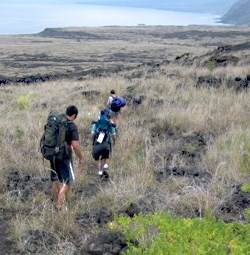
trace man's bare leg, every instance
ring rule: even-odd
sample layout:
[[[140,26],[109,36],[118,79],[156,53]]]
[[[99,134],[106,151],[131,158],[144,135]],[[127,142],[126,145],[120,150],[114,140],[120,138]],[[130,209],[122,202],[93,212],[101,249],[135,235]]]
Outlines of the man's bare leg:
[[[58,199],[56,205],[57,209],[60,209],[62,205],[65,200],[66,195],[69,191],[70,189],[70,185],[65,183],[63,183],[60,188],[59,194],[58,195]]]
[[[52,193],[53,201],[55,204],[56,206],[58,199],[59,192],[60,190],[60,186],[59,181],[53,181],[52,186]]]
[[[102,167],[99,169],[103,170],[104,165],[107,163],[107,159],[101,159],[100,167]]]
[[[98,162],[97,163],[97,167],[99,172],[102,171],[101,162],[102,160],[100,155]]]

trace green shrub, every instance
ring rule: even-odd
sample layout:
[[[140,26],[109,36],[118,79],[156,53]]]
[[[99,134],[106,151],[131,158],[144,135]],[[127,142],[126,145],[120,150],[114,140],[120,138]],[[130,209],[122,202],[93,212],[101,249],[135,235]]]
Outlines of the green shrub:
[[[17,102],[19,109],[24,110],[29,108],[31,101],[30,96],[26,94],[22,95],[20,95],[17,100]]]
[[[246,209],[245,211],[245,215],[248,222],[249,224],[250,222],[250,209]]]
[[[221,220],[216,220],[215,218],[209,217],[202,219],[197,218],[193,219],[180,218],[171,216],[169,213],[156,213],[149,215],[138,215],[133,218],[123,217],[119,217],[113,222],[109,224],[109,228],[121,231],[125,234],[129,248],[124,254],[129,255],[145,254],[150,255],[160,254],[165,255],[190,255],[194,254],[198,255],[205,254],[228,254],[241,255],[249,254],[250,248],[249,238],[250,234],[250,224],[245,225],[237,223],[226,223]]]
[[[250,192],[250,184],[245,184],[241,186],[241,190],[244,192]]]
[[[208,64],[206,65],[209,71],[212,72],[215,68],[216,70],[216,65],[217,67],[215,60],[210,60],[206,63]]]

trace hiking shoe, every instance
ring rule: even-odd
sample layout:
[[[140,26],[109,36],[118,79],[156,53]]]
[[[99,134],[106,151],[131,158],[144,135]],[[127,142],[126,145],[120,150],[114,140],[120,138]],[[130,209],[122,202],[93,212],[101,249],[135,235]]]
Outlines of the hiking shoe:
[[[109,177],[109,176],[108,172],[104,171],[103,174],[104,178],[108,179]]]
[[[103,171],[99,171],[98,174],[100,179],[104,178],[103,177]]]
[[[105,178],[109,178],[108,169],[108,164],[106,164],[108,163],[104,164],[103,169],[103,174]]]
[[[107,173],[108,169],[108,164],[106,162],[103,167],[103,171],[106,171]]]

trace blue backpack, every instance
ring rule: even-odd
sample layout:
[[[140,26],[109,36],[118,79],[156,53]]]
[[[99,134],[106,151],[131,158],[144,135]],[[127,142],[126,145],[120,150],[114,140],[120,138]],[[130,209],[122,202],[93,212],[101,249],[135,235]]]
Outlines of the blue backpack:
[[[112,124],[109,120],[109,109],[103,109],[100,113],[99,120],[97,121],[93,121],[92,124],[95,124],[95,136],[93,141],[93,145],[101,144],[106,142],[110,144],[111,143],[110,138],[111,129],[114,124]]]
[[[107,142],[108,143],[110,143],[110,133],[112,125],[113,124],[109,122],[109,120],[102,118],[95,122],[93,122],[91,123],[96,125],[96,129],[95,136],[93,141],[93,145],[95,145]]]
[[[120,109],[121,108],[125,106],[126,104],[126,100],[122,97],[118,96],[114,98],[113,99],[111,105],[111,110],[114,112],[118,112]]]

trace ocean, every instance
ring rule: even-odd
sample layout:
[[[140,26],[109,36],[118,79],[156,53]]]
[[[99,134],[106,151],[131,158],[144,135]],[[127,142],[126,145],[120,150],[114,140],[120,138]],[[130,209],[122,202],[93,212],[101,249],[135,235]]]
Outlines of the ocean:
[[[218,16],[214,14],[204,13],[178,12],[162,10],[138,8],[107,6],[76,4],[16,4],[0,3],[1,14],[0,19],[0,34],[28,34],[37,33],[49,27],[65,27],[74,26],[78,27],[89,26],[126,26],[149,25],[174,25],[178,26],[195,25],[218,25]]]

